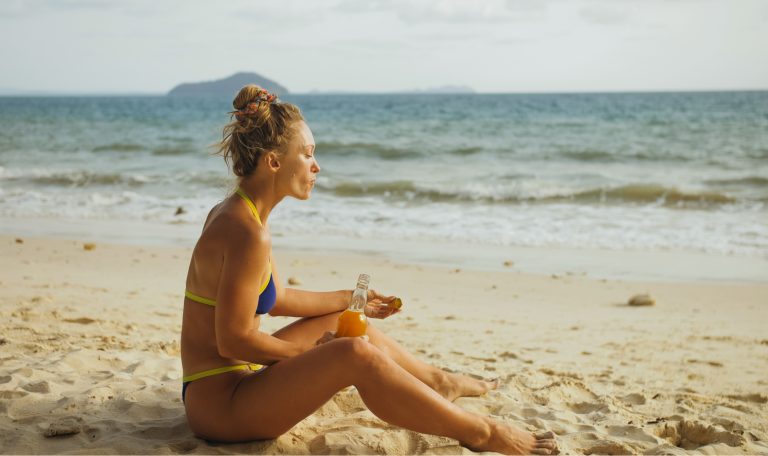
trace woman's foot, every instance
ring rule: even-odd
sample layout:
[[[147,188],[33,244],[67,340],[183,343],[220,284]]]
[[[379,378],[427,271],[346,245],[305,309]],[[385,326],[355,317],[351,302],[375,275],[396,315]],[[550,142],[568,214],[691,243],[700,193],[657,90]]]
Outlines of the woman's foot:
[[[475,452],[490,451],[508,455],[526,454],[550,455],[559,454],[559,449],[551,431],[534,434],[530,432],[521,430],[513,426],[500,422],[491,419],[487,419],[490,429],[490,434],[485,438],[480,441],[468,444],[463,444]]]
[[[463,375],[441,371],[436,382],[434,389],[444,397],[450,401],[454,401],[457,397],[474,396],[480,396],[491,390],[497,389],[500,383],[498,379],[488,381],[474,378]]]

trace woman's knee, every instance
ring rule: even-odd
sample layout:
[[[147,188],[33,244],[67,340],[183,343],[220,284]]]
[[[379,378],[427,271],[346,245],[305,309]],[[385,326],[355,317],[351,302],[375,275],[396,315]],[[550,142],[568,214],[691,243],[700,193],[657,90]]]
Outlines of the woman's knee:
[[[377,366],[386,361],[386,356],[383,352],[368,341],[359,337],[344,337],[336,339],[332,342],[338,345],[340,358],[344,360],[345,364],[367,369]]]

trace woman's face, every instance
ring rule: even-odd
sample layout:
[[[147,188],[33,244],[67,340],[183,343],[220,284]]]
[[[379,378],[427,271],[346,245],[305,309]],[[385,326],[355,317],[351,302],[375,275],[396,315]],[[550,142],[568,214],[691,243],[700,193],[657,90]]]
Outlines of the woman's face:
[[[297,133],[292,140],[284,157],[280,160],[282,164],[281,169],[285,184],[287,185],[287,194],[301,200],[305,200],[309,198],[315,183],[317,173],[319,173],[320,168],[314,156],[315,150],[315,141],[311,131],[305,122],[301,121],[297,126]]]

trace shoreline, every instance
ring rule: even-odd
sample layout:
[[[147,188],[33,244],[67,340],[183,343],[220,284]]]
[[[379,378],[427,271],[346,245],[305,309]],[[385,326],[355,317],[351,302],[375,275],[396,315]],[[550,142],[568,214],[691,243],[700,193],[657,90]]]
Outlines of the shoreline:
[[[273,249],[295,253],[308,252],[315,254],[367,255],[426,266],[448,267],[492,272],[511,271],[542,275],[579,275],[597,279],[677,282],[768,283],[768,257],[735,255],[683,250],[615,250],[592,248],[545,246],[503,246],[452,241],[392,239],[368,239],[327,235],[301,235],[294,233],[285,234],[278,232],[272,234]],[[174,224],[141,221],[133,222],[103,220],[11,219],[4,220],[0,230],[0,236],[33,237],[43,239],[82,240],[86,242],[100,242],[122,244],[173,247],[193,247],[202,226],[185,223]]]

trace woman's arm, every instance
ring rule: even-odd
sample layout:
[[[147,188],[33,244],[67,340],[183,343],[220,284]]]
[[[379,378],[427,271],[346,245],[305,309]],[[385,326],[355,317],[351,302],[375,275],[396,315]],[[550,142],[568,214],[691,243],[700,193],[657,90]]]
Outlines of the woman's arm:
[[[343,310],[347,308],[351,299],[352,294],[352,290],[345,290],[322,292],[307,291],[289,288],[284,288],[281,293],[278,291],[276,304],[269,315],[276,316],[313,317],[327,314]]]
[[[283,287],[279,278],[274,258],[271,262],[273,279],[276,287],[276,304],[269,313],[272,316],[313,317],[328,314],[346,309],[351,299],[352,294],[352,290],[344,290],[325,292],[317,292],[300,290]]]
[[[298,355],[303,351],[299,345],[292,342],[279,339],[258,331],[254,315],[258,304],[260,279],[267,275],[270,249],[269,234],[263,230],[233,224],[228,231],[223,264],[216,298],[215,319],[216,340],[219,354],[224,357],[264,364],[268,364]]]

